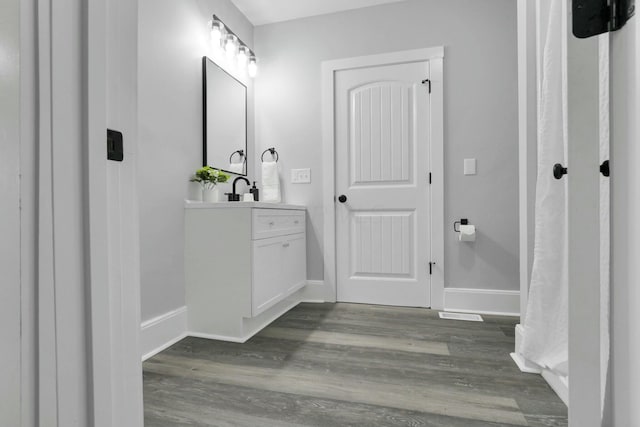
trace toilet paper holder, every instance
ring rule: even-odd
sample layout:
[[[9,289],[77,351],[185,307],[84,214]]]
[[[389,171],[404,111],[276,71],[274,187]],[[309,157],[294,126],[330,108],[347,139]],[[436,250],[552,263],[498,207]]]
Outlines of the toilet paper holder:
[[[460,231],[459,226],[462,225],[468,225],[469,223],[468,219],[464,218],[463,218],[458,221],[455,221],[453,225],[453,227],[454,231],[459,233]],[[458,228],[455,227],[458,226]]]

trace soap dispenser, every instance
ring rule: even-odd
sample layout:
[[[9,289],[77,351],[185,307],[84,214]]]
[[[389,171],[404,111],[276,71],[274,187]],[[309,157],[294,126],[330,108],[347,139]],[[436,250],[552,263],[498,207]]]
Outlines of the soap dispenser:
[[[259,201],[259,190],[256,186],[256,182],[254,180],[253,185],[250,190],[250,192],[251,194],[252,192],[254,201]]]

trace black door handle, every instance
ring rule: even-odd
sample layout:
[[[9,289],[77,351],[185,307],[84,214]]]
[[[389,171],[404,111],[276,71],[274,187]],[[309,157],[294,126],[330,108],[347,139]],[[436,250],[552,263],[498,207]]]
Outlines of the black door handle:
[[[341,195],[338,197],[338,201],[341,203],[345,203],[347,201],[347,197],[345,195]]]
[[[568,173],[568,169],[562,166],[562,164],[558,163],[554,165],[553,170],[553,176],[558,180]]]
[[[600,166],[600,170],[601,174],[605,177],[609,177],[610,175],[610,171],[609,160],[605,160]]]

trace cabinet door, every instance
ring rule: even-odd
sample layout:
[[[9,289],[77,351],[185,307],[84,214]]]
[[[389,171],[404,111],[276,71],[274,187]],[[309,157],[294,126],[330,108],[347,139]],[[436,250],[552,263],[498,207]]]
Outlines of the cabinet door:
[[[282,298],[284,293],[283,284],[283,248],[283,237],[253,241],[253,277],[252,284],[253,288],[252,297],[252,315],[256,316],[275,304]]]
[[[287,236],[283,244],[283,259],[284,269],[283,292],[288,295],[305,285],[307,276],[306,271],[306,242],[305,233]]]

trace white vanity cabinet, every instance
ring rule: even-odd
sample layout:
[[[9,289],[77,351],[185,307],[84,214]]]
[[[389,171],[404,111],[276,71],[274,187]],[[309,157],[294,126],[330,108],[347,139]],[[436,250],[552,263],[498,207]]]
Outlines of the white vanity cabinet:
[[[229,203],[186,203],[185,208],[185,263],[186,295],[189,335],[240,342],[245,341],[269,323],[300,302],[299,290],[306,285],[306,224],[304,207],[291,205],[273,205],[257,202],[233,202]]]

